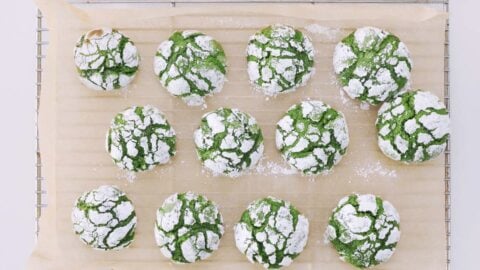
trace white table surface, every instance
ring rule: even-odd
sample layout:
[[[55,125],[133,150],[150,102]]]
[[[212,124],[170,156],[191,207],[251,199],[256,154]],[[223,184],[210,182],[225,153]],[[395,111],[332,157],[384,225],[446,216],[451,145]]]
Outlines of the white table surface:
[[[24,268],[26,260],[34,246],[35,162],[34,148],[35,144],[34,108],[35,102],[35,48],[36,9],[31,0],[18,0],[16,1],[1,1],[0,8],[3,12],[0,18],[0,27],[2,34],[0,45],[0,75],[2,96],[0,100],[0,121],[1,125],[0,136],[0,156],[2,175],[0,193],[0,228],[2,243],[0,247],[0,269],[16,270]],[[480,10],[480,0],[451,0],[450,10],[451,34],[451,104],[453,159],[452,176],[452,260],[451,269],[460,270],[479,269],[477,255],[480,238],[480,214],[478,198],[480,189],[480,177],[476,169],[480,167],[478,155],[480,151],[480,68]]]

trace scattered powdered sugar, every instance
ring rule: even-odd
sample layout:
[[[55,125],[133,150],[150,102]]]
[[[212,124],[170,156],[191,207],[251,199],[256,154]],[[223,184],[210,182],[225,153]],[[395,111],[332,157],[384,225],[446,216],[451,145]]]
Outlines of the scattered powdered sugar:
[[[348,96],[346,92],[342,89],[339,89],[339,93],[338,97],[343,105],[351,110],[355,111],[354,112],[370,110],[371,107],[369,103],[365,102],[360,102],[349,97]],[[338,85],[338,83],[335,78],[335,85]]]
[[[359,109],[365,110],[369,110],[370,108],[370,104],[366,102],[361,102],[359,107],[361,108]]]
[[[285,163],[286,162],[279,163],[271,161],[267,161],[265,158],[260,161],[256,167],[255,172],[257,174],[268,176],[283,175],[291,175],[298,174],[298,171],[293,167]]]
[[[319,35],[323,40],[333,41],[338,40],[338,38],[344,33],[340,30],[341,29],[324,26],[317,24],[311,24],[304,27],[309,32],[313,34]]]
[[[137,174],[135,172],[122,170],[117,172],[117,179],[122,180],[127,180],[127,182],[131,183],[135,182],[136,178],[137,178]]]
[[[369,163],[358,166],[355,167],[355,172],[357,176],[360,176],[364,178],[368,178],[374,176],[379,176],[393,178],[397,178],[397,174],[395,170],[390,170],[382,166],[381,162],[379,161],[378,161],[374,163]]]

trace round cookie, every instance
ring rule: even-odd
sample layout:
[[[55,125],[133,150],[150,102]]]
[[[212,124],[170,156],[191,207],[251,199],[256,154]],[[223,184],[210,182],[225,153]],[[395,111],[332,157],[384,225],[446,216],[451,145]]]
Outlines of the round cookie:
[[[255,166],[263,154],[264,148],[262,131],[253,117],[236,109],[224,108],[220,108],[204,115],[201,120],[200,126],[194,133],[194,140],[198,156],[204,166],[214,174],[221,174],[232,177],[238,176],[243,172]]]
[[[168,122],[163,114],[156,108],[150,105],[144,106],[134,106],[129,108],[122,112],[118,113],[112,121],[111,126],[106,135],[106,149],[112,158],[115,164],[122,169],[135,172],[148,170],[159,164],[164,164],[169,162],[176,152],[176,137],[175,132]]]
[[[400,238],[399,215],[397,211],[392,204],[380,198],[370,194],[362,195],[353,194],[349,196],[342,198],[330,217],[325,235],[326,242],[330,242],[338,252],[341,259],[359,268],[367,268],[389,260],[395,250],[396,245]]]
[[[413,65],[409,52],[405,44],[399,40],[396,36],[384,30],[373,27],[363,27],[356,30],[341,41],[335,48],[333,59],[334,71],[338,75],[344,91],[352,98],[375,105],[391,99],[408,88],[410,77],[410,72]]]
[[[234,226],[235,240],[237,247],[247,258],[252,263],[256,262],[261,264],[267,269],[276,269],[290,265],[297,256],[303,251],[308,239],[309,227],[309,223],[307,218],[288,202],[271,197],[253,201],[243,213],[239,222]]]
[[[423,162],[434,158],[440,155],[446,149],[449,132],[449,127],[450,121],[447,109],[438,97],[429,92],[419,90],[404,93],[400,95],[393,100],[385,103],[381,107],[377,115],[376,125],[378,133],[378,144],[382,152],[391,159],[403,161],[408,163],[415,162]]]
[[[108,28],[101,28],[92,30],[81,36],[74,50],[74,60],[81,82],[86,86],[94,90],[101,90],[108,91],[124,87],[130,83],[134,78],[138,69],[140,58],[139,52],[131,40],[116,30]]]
[[[191,192],[174,194],[166,199],[161,207],[157,210],[156,221],[154,230],[156,242],[164,256],[177,263],[192,263],[196,261],[205,259],[211,255],[219,246],[220,240],[224,233],[223,219],[216,205],[205,197]]]
[[[277,123],[276,136],[276,145],[284,158],[288,163],[306,175],[312,175],[321,173],[329,170],[340,161],[346,150],[349,143],[349,138],[347,124],[344,115],[321,101],[311,100],[313,101],[304,101],[289,108],[284,117]]]
[[[172,95],[180,97],[190,106],[195,106],[204,104],[204,97],[212,95],[221,91],[226,79],[226,62],[224,50],[220,44],[211,37],[196,31],[183,31],[179,32],[174,32],[169,39],[160,44],[154,58],[154,72],[159,78],[161,83]]]
[[[298,87],[305,85],[314,72],[314,49],[311,40],[300,31],[289,26],[276,24],[262,29],[254,35],[250,37],[247,49],[248,75],[250,80],[258,90],[262,90],[264,94],[272,96],[281,93],[293,92]]]
[[[102,250],[116,250],[124,248],[130,245],[134,238],[137,220],[133,205],[124,192],[113,186],[100,186],[100,187],[85,193],[77,199],[71,215],[74,231],[84,243],[95,249]]]

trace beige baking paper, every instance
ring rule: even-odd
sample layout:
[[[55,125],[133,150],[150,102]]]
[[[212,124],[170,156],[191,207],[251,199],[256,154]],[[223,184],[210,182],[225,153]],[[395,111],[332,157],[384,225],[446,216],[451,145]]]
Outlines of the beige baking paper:
[[[333,73],[332,58],[334,44],[358,26],[372,25],[387,29],[400,37],[410,49],[414,62],[412,85],[443,96],[444,74],[444,31],[446,14],[418,5],[395,5],[311,4],[279,5],[267,4],[160,7],[114,8],[110,6],[86,6],[75,8],[57,0],[38,0],[48,24],[50,41],[45,72],[40,115],[41,148],[48,187],[48,207],[42,216],[38,246],[29,260],[29,269],[216,269],[262,269],[259,265],[250,264],[235,247],[232,227],[251,200],[270,195],[290,201],[310,219],[310,237],[306,248],[289,269],[354,269],[339,259],[335,249],[323,243],[323,235],[329,214],[340,198],[353,192],[377,194],[393,203],[400,213],[402,236],[396,252],[390,261],[375,269],[409,269],[436,270],[446,268],[446,254],[444,195],[444,157],[419,165],[406,165],[389,160],[378,150],[374,124],[377,108],[373,107],[366,110],[340,92]],[[291,105],[307,98],[322,100],[346,114],[351,139],[347,154],[329,175],[312,178],[283,173],[288,169],[274,145],[274,125]],[[168,38],[173,30],[198,29],[216,38],[225,47],[228,63],[228,80],[222,92],[208,99],[208,109],[187,107],[180,99],[172,97],[161,86],[153,72],[153,57],[159,43]],[[268,99],[260,93],[253,91],[248,81],[246,69],[245,50],[248,38],[260,28],[273,23],[285,23],[299,28],[313,39],[316,50],[316,73],[306,86],[293,93]],[[226,231],[219,249],[208,260],[189,265],[175,265],[164,258],[155,244],[153,233],[155,211],[171,193],[190,191],[204,194],[218,204],[225,219]],[[250,174],[236,179],[214,177],[203,171],[195,155],[192,133],[199,123],[201,115],[220,106],[236,107],[251,114],[258,120],[265,137],[265,157],[258,168]],[[137,175],[135,182],[128,182],[125,174],[113,164],[104,147],[105,134],[114,115],[129,106],[151,104],[163,110],[178,135],[178,152],[172,163]],[[83,244],[73,232],[70,215],[74,200],[82,193],[103,184],[116,185],[128,193],[136,208],[138,223],[135,240],[128,250],[105,252],[92,250]],[[114,27],[131,38],[139,49],[142,59],[138,75],[126,91],[110,93],[90,91],[78,81],[73,60],[73,48],[78,38],[90,29],[102,26]]]

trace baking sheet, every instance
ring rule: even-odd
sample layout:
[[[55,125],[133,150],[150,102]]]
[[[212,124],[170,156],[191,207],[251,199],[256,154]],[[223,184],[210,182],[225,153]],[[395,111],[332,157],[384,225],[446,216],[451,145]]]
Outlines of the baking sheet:
[[[38,0],[51,31],[40,115],[40,132],[45,174],[48,180],[49,206],[42,217],[39,243],[29,263],[29,269],[129,269],[136,267],[143,269],[198,268],[260,269],[259,265],[252,265],[235,249],[232,228],[249,201],[269,195],[290,201],[309,218],[311,231],[307,247],[290,268],[295,269],[352,269],[340,260],[334,249],[323,243],[323,235],[329,214],[340,198],[352,192],[377,194],[392,202],[401,213],[402,238],[392,259],[376,269],[441,269],[446,263],[444,209],[444,159],[440,158],[420,165],[410,166],[396,163],[385,158],[377,148],[374,123],[377,107],[367,110],[341,93],[333,74],[331,62],[334,44],[356,27],[370,25],[382,27],[398,35],[409,46],[414,62],[412,81],[413,88],[427,89],[443,97],[443,66],[445,13],[415,5],[309,5],[206,5],[198,7],[115,9],[111,7],[75,8],[58,0]],[[275,124],[289,106],[307,98],[319,98],[345,113],[349,125],[351,142],[347,154],[329,175],[314,178],[292,175],[274,147]],[[208,109],[188,108],[181,100],[171,97],[160,85],[153,73],[153,56],[157,45],[177,29],[197,29],[211,35],[223,44],[227,55],[229,80],[220,94],[208,99]],[[285,23],[300,28],[313,39],[316,50],[316,74],[307,85],[294,93],[268,99],[250,88],[245,68],[245,49],[248,37],[260,28],[272,23]],[[219,204],[226,223],[226,232],[219,249],[209,260],[191,265],[176,266],[162,256],[153,239],[153,225],[156,209],[170,193],[189,190],[204,194]],[[259,122],[265,137],[265,159],[251,174],[234,180],[211,176],[203,172],[194,152],[192,136],[202,114],[221,106],[236,107],[253,115]],[[178,134],[178,153],[171,164],[137,176],[133,183],[126,181],[126,175],[113,164],[104,149],[104,136],[112,117],[129,105],[153,104],[164,112]],[[80,194],[102,184],[114,184],[126,191],[135,205],[139,221],[136,239],[129,249],[116,252],[94,251],[83,245],[72,231],[70,212],[74,201]],[[142,57],[139,74],[127,91],[104,93],[89,91],[78,82],[72,59],[73,46],[80,35],[93,27],[110,26],[118,29],[135,41]]]

